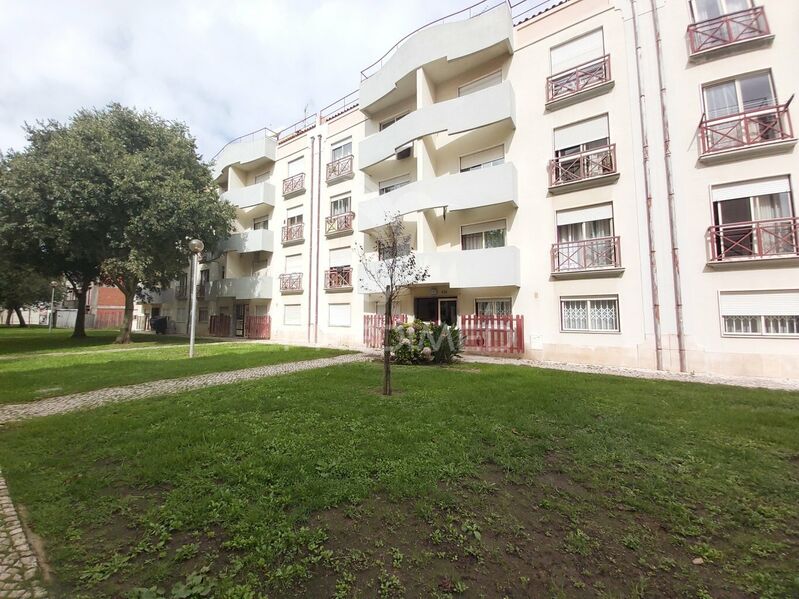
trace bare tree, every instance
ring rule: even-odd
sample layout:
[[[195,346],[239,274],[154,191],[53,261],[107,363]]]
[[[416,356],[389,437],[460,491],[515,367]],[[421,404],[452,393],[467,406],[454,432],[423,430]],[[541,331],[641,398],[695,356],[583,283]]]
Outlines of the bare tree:
[[[406,233],[402,217],[398,215],[387,215],[388,223],[373,235],[377,249],[377,255],[367,253],[363,248],[359,248],[359,257],[362,265],[361,274],[361,284],[364,289],[381,293],[385,303],[383,339],[383,395],[390,396],[392,392],[390,356],[391,352],[390,336],[393,323],[393,304],[403,291],[414,285],[425,281],[429,276],[428,268],[417,265],[415,256],[410,248],[410,236]]]

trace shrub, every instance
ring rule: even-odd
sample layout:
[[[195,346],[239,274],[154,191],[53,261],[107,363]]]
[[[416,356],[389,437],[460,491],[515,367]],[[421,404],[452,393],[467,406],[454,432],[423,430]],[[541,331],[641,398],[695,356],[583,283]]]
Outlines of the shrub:
[[[455,327],[422,322],[417,320],[411,323],[397,325],[391,332],[390,340],[393,354],[395,361],[400,364],[418,364],[423,363],[450,364],[462,351],[461,339],[459,330]]]

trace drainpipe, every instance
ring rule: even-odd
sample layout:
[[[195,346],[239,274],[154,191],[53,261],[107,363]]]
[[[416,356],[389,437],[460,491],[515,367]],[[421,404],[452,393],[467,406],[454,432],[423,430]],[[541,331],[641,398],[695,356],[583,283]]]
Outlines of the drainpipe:
[[[667,91],[663,71],[663,52],[658,11],[655,0],[650,0],[652,20],[656,42],[661,111],[661,121],[663,130],[664,146],[664,156],[667,192],[671,248],[673,284],[675,299],[676,325],[679,355],[680,372],[687,372],[687,365],[684,330],[683,303],[681,285],[681,278],[676,216],[674,181],[670,145],[670,132],[667,105]]]
[[[314,283],[315,294],[316,296],[314,322],[314,344],[318,344],[318,325],[319,303],[319,279],[318,275],[319,269],[320,223],[321,219],[321,182],[322,160],[322,136],[320,132],[318,135],[318,171],[317,175],[318,179],[317,192],[317,210],[316,233],[316,256],[317,276]]]
[[[308,279],[309,286],[307,324],[307,342],[310,343],[311,335],[311,301],[312,293],[310,285],[312,278],[312,261],[313,237],[310,236],[309,258]],[[310,183],[310,207],[311,211],[310,216],[310,221],[311,227],[313,220],[313,207],[314,185],[314,159],[315,139],[312,134],[310,137],[311,146]]]
[[[651,178],[651,167],[649,155],[649,151],[646,103],[646,95],[644,89],[642,74],[643,65],[636,0],[630,0],[634,38],[636,50],[636,66],[640,113],[639,117],[641,133],[644,170],[644,179],[646,199],[646,211],[650,273],[656,353],[656,366],[658,370],[663,370],[663,357],[659,292],[658,285],[654,222],[653,217],[653,202]]]

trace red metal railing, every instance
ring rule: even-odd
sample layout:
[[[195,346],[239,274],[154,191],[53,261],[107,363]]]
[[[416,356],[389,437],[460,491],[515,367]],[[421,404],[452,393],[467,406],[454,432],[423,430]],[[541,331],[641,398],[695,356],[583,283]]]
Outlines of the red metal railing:
[[[209,335],[217,337],[229,337],[231,333],[231,317],[228,315],[211,315],[209,321]]]
[[[744,222],[713,226],[708,229],[708,238],[711,260],[720,262],[744,258],[754,259],[778,256],[799,255],[799,218],[786,218]]]
[[[348,289],[352,288],[352,267],[335,267],[325,271],[324,280],[324,288],[327,290]]]
[[[492,353],[519,354],[524,353],[524,317],[520,315],[473,315],[461,315],[460,335],[465,351]]]
[[[348,212],[342,214],[326,217],[325,226],[325,234],[328,235],[345,232],[352,231],[353,227],[354,212]]]
[[[271,317],[267,315],[263,316],[247,316],[245,322],[245,329],[246,337],[252,339],[271,339]]]
[[[620,267],[620,240],[619,236],[590,239],[570,242],[562,242],[553,244],[551,250],[551,265],[553,273],[570,272],[606,268]]]
[[[326,173],[326,181],[328,182],[345,177],[353,175],[353,155],[351,154],[339,159],[331,162],[327,164]]]
[[[701,52],[722,47],[739,42],[766,36],[771,34],[764,7],[758,6],[725,15],[717,18],[689,25],[688,30],[690,53],[694,55]]]
[[[364,345],[368,347],[378,349],[383,347],[385,327],[385,314],[364,314]],[[392,326],[407,323],[409,317],[404,314],[396,314],[392,316]]]
[[[283,180],[283,196],[287,196],[296,193],[305,192],[305,173],[300,173],[298,174]]]
[[[291,225],[282,226],[282,244],[304,240],[304,224],[302,223]]]
[[[302,273],[284,273],[279,276],[280,292],[303,292],[302,279]]]
[[[550,163],[550,187],[568,184],[616,173],[617,169],[615,143],[608,146],[554,159]]]
[[[587,90],[607,82],[611,81],[611,74],[610,55],[605,56],[577,66],[569,70],[552,75],[547,78],[547,102],[562,99]]]
[[[789,107],[793,99],[793,95],[786,104],[762,108],[751,109],[737,114],[715,118],[708,120],[704,114],[699,126],[699,133],[702,155],[789,139],[793,139],[793,130],[789,112]]]

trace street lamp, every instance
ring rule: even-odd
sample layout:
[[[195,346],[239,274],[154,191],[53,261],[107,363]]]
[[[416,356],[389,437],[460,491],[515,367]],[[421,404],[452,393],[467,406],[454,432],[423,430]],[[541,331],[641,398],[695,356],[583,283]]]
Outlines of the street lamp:
[[[50,285],[51,287],[51,296],[49,320],[48,333],[52,331],[53,326],[54,308],[54,296],[55,290],[58,286],[58,281],[51,281]]]
[[[196,295],[196,290],[199,271],[199,256],[204,248],[204,243],[198,239],[192,239],[187,246],[192,254],[191,259],[191,266],[190,281],[191,287],[190,296],[191,300],[190,307],[190,337],[189,356],[191,359],[194,355],[195,334],[196,324],[196,306],[197,302]]]

